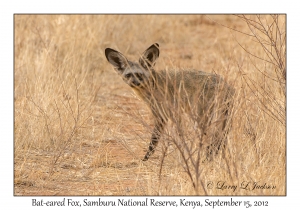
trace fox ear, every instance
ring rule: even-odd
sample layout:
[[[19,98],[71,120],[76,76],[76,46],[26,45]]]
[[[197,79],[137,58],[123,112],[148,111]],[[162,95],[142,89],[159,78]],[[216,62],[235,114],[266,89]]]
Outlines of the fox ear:
[[[143,67],[147,69],[153,67],[155,64],[156,59],[159,57],[159,45],[160,44],[156,43],[152,45],[146,50],[144,52],[139,60],[139,62]]]
[[[122,73],[124,71],[128,64],[128,62],[125,56],[121,53],[117,51],[110,48],[106,48],[105,51],[105,55],[107,59],[118,71]]]

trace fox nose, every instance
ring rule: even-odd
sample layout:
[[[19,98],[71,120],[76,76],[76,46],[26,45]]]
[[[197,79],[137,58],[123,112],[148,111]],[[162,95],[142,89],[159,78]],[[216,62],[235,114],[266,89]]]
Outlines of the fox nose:
[[[136,80],[135,80],[131,83],[135,86],[140,86],[140,82]]]
[[[132,87],[136,87],[140,86],[141,82],[140,84],[140,81],[134,79],[130,79],[130,80],[126,82]]]

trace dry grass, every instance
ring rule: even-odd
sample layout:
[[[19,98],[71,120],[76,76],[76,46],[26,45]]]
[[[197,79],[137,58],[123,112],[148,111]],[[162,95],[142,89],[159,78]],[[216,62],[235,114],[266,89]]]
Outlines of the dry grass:
[[[273,46],[267,40],[268,35],[249,36],[236,31],[252,34],[251,29],[259,33],[259,26],[250,24],[258,17],[219,15],[206,16],[200,15],[35,15],[15,15],[15,71],[14,94],[15,111],[14,144],[14,173],[15,195],[202,195],[286,195],[286,185],[285,62],[285,36],[281,36],[281,53],[278,58],[270,56],[266,50]],[[131,59],[136,60],[141,52],[156,41],[160,44],[161,56],[157,63],[156,69],[169,68],[193,68],[220,74],[236,88],[233,124],[224,158],[220,157],[211,162],[200,165],[201,172],[192,172],[203,184],[195,188],[187,172],[182,159],[174,145],[170,145],[167,151],[164,151],[164,142],[160,143],[157,150],[147,163],[141,161],[149,143],[153,123],[151,114],[145,104],[134,96],[131,90],[113,70],[104,56],[104,48],[110,47],[121,51]],[[279,17],[278,25],[274,24],[271,17],[261,16],[262,24],[275,26],[285,33],[285,16]],[[276,186],[276,189],[264,189],[246,190],[241,187],[246,182]],[[279,39],[279,35],[269,29],[275,41]],[[230,185],[237,185],[237,190],[227,189]],[[273,65],[280,60],[282,65]],[[173,125],[168,125],[171,132]]]

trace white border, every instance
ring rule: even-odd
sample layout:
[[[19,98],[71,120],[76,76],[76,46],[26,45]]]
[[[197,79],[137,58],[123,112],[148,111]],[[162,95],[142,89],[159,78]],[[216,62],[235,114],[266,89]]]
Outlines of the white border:
[[[299,21],[297,5],[289,2],[268,0],[263,1],[259,0],[243,1],[238,0],[232,1],[192,1],[188,0],[182,1],[160,1],[156,0],[146,1],[117,0],[111,1],[83,1],[79,3],[74,1],[59,1],[55,0],[51,1],[28,1],[14,0],[1,4],[1,31],[0,35],[1,49],[1,68],[0,72],[1,86],[0,90],[2,99],[1,106],[1,141],[0,152],[1,156],[0,161],[1,170],[0,193],[0,203],[1,209],[14,209],[18,207],[31,209],[31,201],[33,197],[14,197],[13,194],[13,14],[16,13],[110,13],[287,13],[288,62],[287,65],[288,94],[287,123],[288,127],[287,132],[287,149],[288,163],[287,172],[288,176],[287,181],[287,196],[277,197],[233,197],[237,200],[268,200],[271,208],[273,209],[277,207],[281,208],[291,206],[299,206],[297,193],[299,192],[299,182],[297,178],[299,177],[299,148],[300,136],[297,131],[299,130],[299,112],[300,108],[299,99],[300,84],[299,79],[299,44]],[[216,198],[227,200],[229,197],[214,197]],[[169,197],[169,200],[176,199],[180,197]],[[74,197],[74,199],[84,199],[84,197]],[[200,197],[202,201],[206,197]],[[44,199],[49,199],[49,197],[44,197]],[[165,201],[168,197],[163,197]]]

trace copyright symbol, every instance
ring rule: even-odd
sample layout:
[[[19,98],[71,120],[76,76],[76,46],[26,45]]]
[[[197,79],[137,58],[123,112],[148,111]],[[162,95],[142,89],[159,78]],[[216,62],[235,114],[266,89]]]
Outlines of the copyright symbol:
[[[210,180],[207,184],[207,188],[210,189],[214,188],[213,187],[213,182],[211,181]]]

